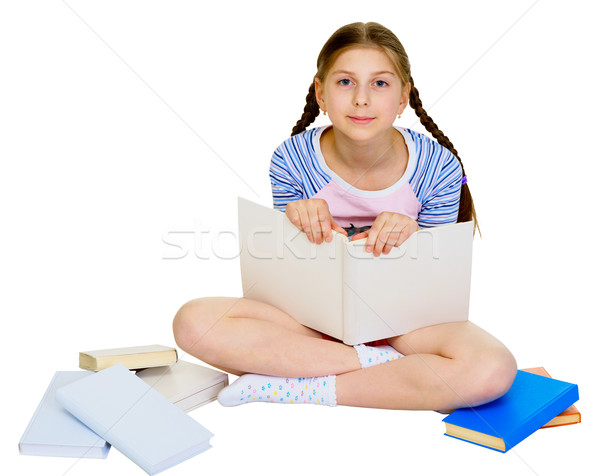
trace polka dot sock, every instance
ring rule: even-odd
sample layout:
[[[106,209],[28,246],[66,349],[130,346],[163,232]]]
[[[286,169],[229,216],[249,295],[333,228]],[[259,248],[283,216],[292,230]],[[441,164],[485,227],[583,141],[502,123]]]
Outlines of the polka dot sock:
[[[309,403],[332,406],[336,406],[335,375],[309,378],[294,378],[276,377],[253,374],[244,374],[222,390],[218,395],[218,401],[224,406],[235,406],[252,402],[293,403]]]
[[[362,368],[365,368],[380,364],[399,359],[404,356],[392,347],[388,345],[374,346],[376,347],[366,346],[361,344],[354,346],[354,347],[358,354],[359,360]]]

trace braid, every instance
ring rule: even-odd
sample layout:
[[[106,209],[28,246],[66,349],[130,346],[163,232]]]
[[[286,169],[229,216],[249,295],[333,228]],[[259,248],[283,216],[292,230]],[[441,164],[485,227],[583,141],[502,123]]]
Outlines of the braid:
[[[448,138],[438,127],[424,109],[417,89],[415,88],[412,76],[409,79],[411,87],[409,99],[409,103],[419,118],[422,125],[431,133],[438,143],[450,151],[458,160],[462,170],[462,176],[466,176],[463,164],[457,152],[452,143]],[[468,186],[465,182],[461,188],[460,200],[457,221],[458,222],[474,221],[474,229],[479,229],[477,218],[471,194]]]
[[[462,168],[462,163],[453,145],[447,137],[443,133],[424,109],[417,89],[415,88],[413,79],[410,77],[411,90],[409,100],[410,106],[414,109],[416,114],[419,118],[421,123],[434,137],[440,144],[446,148],[456,156],[461,164]],[[464,174],[464,168],[463,170],[463,176]]]
[[[308,126],[313,123],[320,112],[320,108],[316,99],[315,88],[314,82],[309,86],[309,91],[306,97],[306,104],[302,115],[300,120],[296,124],[292,130],[291,137],[301,132],[305,131]]]

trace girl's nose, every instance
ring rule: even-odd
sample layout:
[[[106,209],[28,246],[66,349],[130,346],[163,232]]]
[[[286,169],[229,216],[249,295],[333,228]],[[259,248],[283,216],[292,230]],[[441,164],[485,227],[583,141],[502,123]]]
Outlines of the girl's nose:
[[[355,89],[355,93],[353,98],[353,102],[355,106],[367,106],[369,103],[368,86],[357,86]]]

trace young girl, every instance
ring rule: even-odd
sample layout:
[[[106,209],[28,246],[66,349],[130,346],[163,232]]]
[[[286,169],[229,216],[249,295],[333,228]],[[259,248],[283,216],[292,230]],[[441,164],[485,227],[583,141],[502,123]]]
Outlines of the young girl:
[[[332,240],[332,229],[345,234],[355,232],[353,239],[367,237],[366,250],[376,256],[388,253],[420,228],[476,219],[464,172],[456,150],[424,110],[412,78],[408,58],[395,34],[377,23],[355,23],[339,28],[325,44],[317,60],[317,72],[310,87],[303,115],[292,131],[292,136],[280,145],[273,155],[270,173],[275,207],[281,211],[316,244]],[[516,360],[503,344],[470,321],[430,326],[381,342],[348,346],[296,322],[293,317],[268,304],[243,298],[214,297],[189,301],[177,312],[173,325],[176,342],[181,349],[213,366],[241,376],[218,395],[222,405],[231,406],[254,401],[356,406],[395,409],[428,409],[442,411],[485,403],[503,395],[510,387],[516,374]],[[437,142],[419,133],[392,125],[409,104]],[[331,126],[305,130],[321,112],[330,116]]]

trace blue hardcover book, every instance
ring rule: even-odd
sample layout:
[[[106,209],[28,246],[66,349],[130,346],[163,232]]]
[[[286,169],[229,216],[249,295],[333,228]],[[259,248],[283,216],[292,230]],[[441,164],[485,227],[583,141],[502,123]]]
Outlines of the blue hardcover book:
[[[502,452],[506,452],[547,423],[579,399],[578,389],[577,385],[519,370],[511,388],[505,395],[496,400],[480,406],[458,409],[443,419],[446,425],[446,435]]]
[[[122,364],[118,364],[58,390],[56,394],[57,401],[70,412],[149,474],[155,474],[196,455],[211,447],[209,441],[213,435],[204,427],[127,369]]]
[[[19,449],[21,454],[29,455],[83,458],[106,458],[110,445],[61,406],[55,399],[56,391],[62,387],[93,375],[93,372],[83,371],[58,371],[54,375],[19,443]]]

